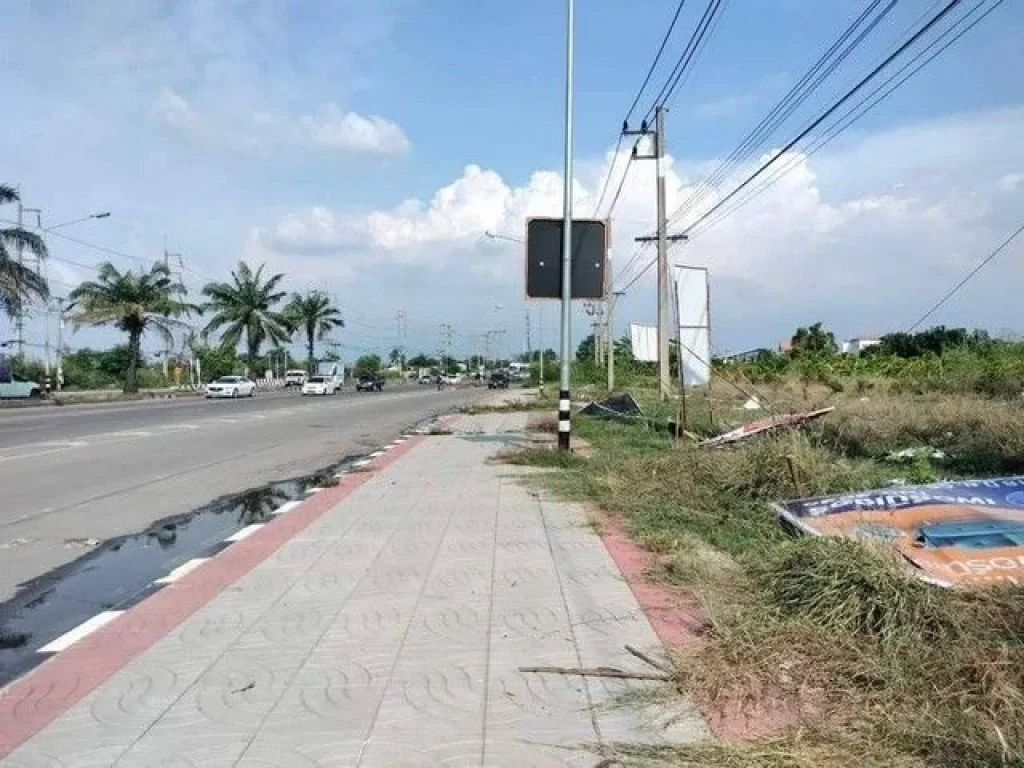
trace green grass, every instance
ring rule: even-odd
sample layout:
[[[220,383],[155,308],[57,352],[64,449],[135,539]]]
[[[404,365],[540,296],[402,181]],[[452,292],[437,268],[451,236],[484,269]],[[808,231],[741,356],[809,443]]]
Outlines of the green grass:
[[[653,577],[685,587],[699,598],[710,621],[704,649],[680,664],[680,687],[711,709],[740,694],[757,699],[762,694],[813,703],[819,719],[812,729],[797,729],[745,746],[717,743],[656,754],[629,754],[626,764],[690,766],[893,766],[1024,767],[1024,589],[971,593],[937,588],[912,577],[906,565],[887,554],[845,539],[791,538],[777,522],[769,502],[799,495],[820,495],[883,486],[895,475],[929,479],[940,469],[929,464],[904,467],[878,460],[886,452],[903,447],[909,434],[930,445],[952,430],[959,470],[1010,466],[1019,453],[1017,407],[972,399],[935,404],[934,397],[874,393],[866,404],[856,395],[837,395],[838,412],[813,428],[782,433],[721,450],[700,450],[690,441],[671,442],[665,430],[649,423],[576,419],[573,430],[593,447],[588,459],[556,454],[530,459],[564,471],[544,474],[539,481],[567,498],[591,500],[623,516],[632,535],[659,556]],[[720,393],[709,398],[721,417],[750,418]],[[672,408],[651,402],[645,392],[642,405],[649,414]],[[962,447],[966,445],[985,445],[985,461]],[[789,456],[797,467],[798,492],[786,462]],[[796,388],[796,399],[821,394]]]

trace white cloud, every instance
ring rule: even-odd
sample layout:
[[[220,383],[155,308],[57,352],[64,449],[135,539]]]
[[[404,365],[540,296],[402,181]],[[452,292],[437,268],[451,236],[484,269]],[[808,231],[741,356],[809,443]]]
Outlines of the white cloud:
[[[189,140],[264,154],[284,148],[305,151],[324,151],[379,156],[401,155],[409,150],[409,142],[403,130],[395,123],[379,116],[365,116],[343,110],[333,104],[325,104],[316,115],[293,116],[261,110],[237,113],[196,111],[183,96],[169,88],[163,88],[147,113],[151,119],[171,129]]]
[[[409,141],[400,127],[395,123],[379,116],[363,116],[353,112],[345,112],[332,104],[325,107],[319,116],[303,116],[300,121],[314,143],[327,149],[339,149],[366,154],[387,155],[395,155],[405,153],[409,148]]]
[[[770,343],[790,332],[795,322],[827,321],[843,336],[899,328],[984,254],[1019,212],[993,189],[1014,190],[1020,181],[998,171],[1024,159],[1013,137],[1024,131],[1024,107],[951,118],[850,139],[847,144],[810,158],[795,154],[778,161],[793,168],[763,195],[672,252],[672,259],[711,267],[719,344],[729,347]],[[295,212],[251,233],[246,252],[286,261],[291,253],[303,257],[303,268],[325,276],[343,262],[353,280],[400,265],[480,275],[512,296],[521,292],[523,246],[482,237],[488,231],[519,236],[529,215],[561,215],[561,178],[553,171],[536,171],[520,186],[510,185],[498,172],[472,164],[428,201],[408,200],[392,208],[359,213],[318,207]],[[612,231],[616,270],[634,253],[633,238],[653,227],[654,164],[634,163],[615,213]],[[613,157],[609,154],[601,164],[582,164],[575,197],[578,215],[590,215],[601,179]],[[688,196],[695,182],[671,158],[666,179],[670,211]],[[1004,325],[997,320],[1013,303],[996,289],[994,298],[959,322]],[[652,272],[634,288],[622,318],[649,316]],[[1024,279],[1020,265],[1008,253],[1004,268]],[[994,290],[980,280],[974,289],[987,296]]]
[[[1024,173],[1010,173],[1000,177],[997,182],[997,188],[1004,192],[1010,193],[1014,192],[1024,184]]]

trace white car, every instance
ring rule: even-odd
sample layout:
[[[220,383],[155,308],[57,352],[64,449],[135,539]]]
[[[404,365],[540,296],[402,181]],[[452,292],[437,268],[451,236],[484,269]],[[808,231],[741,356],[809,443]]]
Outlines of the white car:
[[[306,371],[299,369],[291,369],[286,371],[285,376],[285,387],[297,386],[300,387],[305,383],[308,376]]]
[[[329,395],[335,392],[334,384],[331,378],[317,375],[313,375],[303,383],[301,391],[302,395]]]
[[[206,388],[206,398],[227,398],[250,397],[254,395],[256,387],[255,382],[244,376],[223,376],[208,384]]]

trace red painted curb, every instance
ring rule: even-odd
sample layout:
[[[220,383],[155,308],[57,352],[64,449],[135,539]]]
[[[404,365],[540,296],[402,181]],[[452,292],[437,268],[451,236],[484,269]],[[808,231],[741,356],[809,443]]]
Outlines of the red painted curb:
[[[320,491],[294,509],[268,523],[250,536],[235,543],[175,583],[160,590],[113,621],[52,658],[0,692],[0,759],[38,732],[223,591],[262,562],[279,548],[368,481],[372,472],[355,472],[342,477],[338,485]],[[366,469],[381,470],[391,465],[424,440],[424,436],[411,436],[403,443],[393,446],[383,455],[372,460]]]
[[[657,563],[656,555],[638,544],[628,535],[620,518],[588,503],[586,507],[589,514],[600,521],[600,537],[607,551],[612,558],[663,645],[669,649],[695,646],[703,642],[701,634],[707,622],[696,603],[686,604],[678,590],[651,582],[646,575]]]

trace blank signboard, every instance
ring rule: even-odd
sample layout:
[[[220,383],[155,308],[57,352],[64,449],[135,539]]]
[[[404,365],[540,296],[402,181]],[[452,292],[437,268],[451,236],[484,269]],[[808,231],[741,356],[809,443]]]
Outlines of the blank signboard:
[[[527,220],[527,265],[526,288],[527,298],[561,299],[562,283],[562,267],[561,263],[563,220],[550,218],[532,218]],[[607,229],[605,221],[574,219],[572,234],[572,299],[604,299],[607,244]]]
[[[710,331],[708,297],[708,271],[703,268],[676,266],[676,305],[679,322],[679,341],[681,349],[682,370],[684,382],[688,386],[704,386],[710,382]]]

